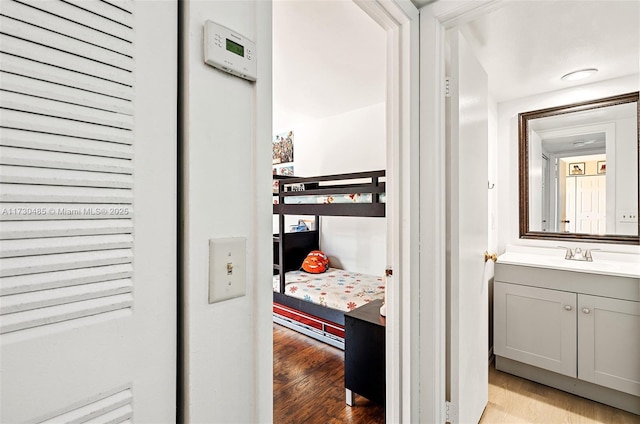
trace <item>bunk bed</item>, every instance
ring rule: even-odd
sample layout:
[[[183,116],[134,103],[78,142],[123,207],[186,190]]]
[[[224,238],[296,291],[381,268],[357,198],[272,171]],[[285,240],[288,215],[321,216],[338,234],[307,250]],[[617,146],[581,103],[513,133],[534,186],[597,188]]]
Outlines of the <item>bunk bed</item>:
[[[310,251],[319,249],[320,216],[385,217],[385,181],[385,170],[377,171],[330,175],[315,177],[295,177],[274,175],[273,213],[278,217],[278,231],[273,238],[274,271],[273,286],[273,303],[274,321],[340,348],[344,349],[344,313],[371,300],[384,297],[384,277],[366,275],[333,268],[322,274],[308,274],[299,270],[304,259]],[[356,296],[346,301],[340,295],[340,301],[331,300],[331,285],[340,284],[344,293],[344,286],[353,287]],[[287,215],[313,217],[307,225],[301,225],[300,231],[288,232],[285,219]]]

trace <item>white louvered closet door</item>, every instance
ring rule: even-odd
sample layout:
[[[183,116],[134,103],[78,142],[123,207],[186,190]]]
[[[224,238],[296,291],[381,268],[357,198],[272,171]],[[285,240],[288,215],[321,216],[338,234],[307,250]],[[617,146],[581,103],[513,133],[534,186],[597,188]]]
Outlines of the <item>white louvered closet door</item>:
[[[176,361],[176,295],[177,1],[91,0],[0,0],[0,345],[1,390],[0,423],[42,422],[170,422],[175,419]]]

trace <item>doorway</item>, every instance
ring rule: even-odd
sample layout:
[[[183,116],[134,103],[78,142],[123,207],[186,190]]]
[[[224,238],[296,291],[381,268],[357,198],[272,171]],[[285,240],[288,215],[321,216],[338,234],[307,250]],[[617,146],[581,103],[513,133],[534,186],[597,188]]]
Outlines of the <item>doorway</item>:
[[[370,25],[381,27],[385,49],[385,61],[380,66],[385,72],[384,80],[383,135],[382,153],[383,161],[382,168],[386,169],[387,180],[386,189],[387,194],[386,223],[381,231],[384,236],[386,247],[383,251],[381,262],[396,269],[395,275],[387,277],[387,286],[394,290],[387,290],[387,406],[386,415],[388,420],[395,422],[400,421],[403,413],[409,415],[417,412],[417,406],[401,403],[400,387],[418,387],[417,382],[410,379],[402,380],[403,370],[401,366],[402,350],[408,352],[411,340],[408,334],[401,338],[402,331],[416,333],[416,329],[401,326],[400,316],[413,317],[418,310],[410,295],[414,288],[411,283],[417,272],[417,262],[410,262],[411,252],[417,252],[417,236],[413,226],[417,227],[417,221],[402,219],[403,210],[408,215],[410,206],[417,198],[417,155],[411,156],[412,151],[417,151],[417,121],[414,117],[417,110],[417,90],[411,88],[417,86],[417,38],[418,34],[417,9],[412,5],[355,3],[347,2],[337,2],[364,9],[364,17],[370,21]],[[350,48],[349,40],[343,40],[332,48]],[[302,55],[314,61],[314,52],[303,50]],[[301,110],[290,110],[291,115],[301,115]],[[276,65],[274,59],[274,92],[276,84]],[[405,361],[404,368],[408,370],[411,365],[411,361]],[[278,124],[274,124],[274,130],[279,132]],[[334,67],[341,68],[341,64],[333,63]],[[364,113],[362,106],[358,111]]]
[[[445,161],[445,133],[453,128],[443,124],[447,90],[455,90],[445,71],[445,59],[450,52],[445,48],[445,30],[459,30],[469,40],[473,51],[489,74],[489,153],[496,158],[493,169],[489,169],[489,175],[494,175],[494,193],[500,206],[489,209],[489,240],[494,240],[496,253],[502,253],[507,244],[527,244],[518,237],[518,149],[517,145],[518,127],[517,114],[522,112],[571,102],[571,96],[586,96],[585,92],[562,90],[572,86],[562,85],[557,69],[547,69],[538,73],[536,60],[524,60],[514,65],[520,66],[517,71],[504,65],[499,51],[506,52],[517,58],[517,46],[529,46],[531,53],[551,50],[535,46],[556,46],[561,41],[557,31],[544,42],[540,40],[541,28],[552,30],[566,27],[552,25],[551,21],[566,19],[571,8],[568,2],[547,2],[546,6],[558,9],[542,11],[531,11],[537,2],[461,2],[452,7],[439,2],[421,8],[421,63],[425,65],[421,70],[421,109],[426,109],[421,120],[421,143],[436,160]],[[425,200],[432,203],[445,201],[447,193],[455,197],[458,193],[447,192],[445,170],[435,167],[434,180],[440,182],[440,188],[425,192]],[[438,229],[445,225],[446,217],[435,213],[432,226],[427,219],[420,221],[440,238],[443,247],[447,248],[449,234],[442,234]],[[433,309],[444,308],[443,283],[438,288],[427,292]],[[444,324],[440,324],[441,334],[428,334],[435,345],[440,346],[439,352],[446,357]],[[526,41],[516,39],[518,35],[535,33],[538,38]],[[554,84],[545,89],[535,77],[542,76]],[[436,281],[443,281],[442,268],[436,268],[432,273]],[[522,31],[525,17],[537,30]],[[422,165],[435,163],[432,158],[422,155]],[[509,83],[526,75],[528,79],[518,82],[519,86]],[[446,260],[441,257],[436,266],[446,265]],[[433,93],[442,93],[442,97],[433,100]],[[500,68],[511,70],[507,73],[495,72]],[[469,107],[476,98],[466,98]],[[495,18],[506,18],[501,23],[491,20]],[[537,17],[547,20],[534,23]],[[439,387],[444,391],[445,383],[441,382]],[[553,92],[547,97],[540,93]],[[541,59],[540,63],[553,63]],[[435,364],[442,364],[436,357]],[[460,168],[467,164],[457,163]],[[588,7],[597,7],[591,2]],[[506,32],[498,35],[498,30]],[[573,97],[574,102],[581,97]]]

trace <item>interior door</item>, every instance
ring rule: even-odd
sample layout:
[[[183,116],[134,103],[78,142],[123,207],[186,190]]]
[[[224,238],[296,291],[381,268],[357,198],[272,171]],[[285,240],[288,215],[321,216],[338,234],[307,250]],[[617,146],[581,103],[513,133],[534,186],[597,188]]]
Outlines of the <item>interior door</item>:
[[[33,1],[27,2],[1,1],[0,68],[0,142],[1,222],[0,273],[1,423],[42,422],[171,422],[175,420],[176,360],[176,185],[177,1]]]
[[[606,230],[606,176],[601,175],[599,176],[592,176],[576,177],[576,232],[580,233],[597,234],[605,234]]]
[[[566,181],[565,192],[565,208],[564,219],[561,220],[562,227],[564,232],[576,232],[576,181],[577,177],[568,176],[565,181]]]
[[[458,410],[458,423],[478,423],[488,400],[488,278],[489,266],[485,265],[483,252],[488,248],[488,226],[487,222],[488,206],[487,180],[488,130],[488,86],[486,73],[469,48],[463,36],[456,30],[447,32],[451,55],[448,73],[450,77],[450,96],[448,100],[449,139],[447,143],[448,171],[447,191],[448,195],[448,252],[448,351],[447,356],[449,364],[448,397]]]
[[[542,207],[542,231],[544,232],[549,231],[550,227],[550,189],[549,158],[543,154],[542,157],[542,195],[541,193],[542,201],[541,203]]]

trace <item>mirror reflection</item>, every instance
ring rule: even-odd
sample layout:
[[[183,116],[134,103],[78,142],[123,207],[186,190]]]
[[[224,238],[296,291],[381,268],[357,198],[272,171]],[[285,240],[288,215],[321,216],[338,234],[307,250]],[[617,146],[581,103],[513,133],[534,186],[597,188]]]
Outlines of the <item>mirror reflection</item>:
[[[587,103],[520,114],[521,155],[526,152],[526,161],[521,156],[521,164],[526,166],[521,175],[521,192],[526,191],[527,195],[521,205],[521,235],[538,233],[587,236],[588,238],[605,239],[609,236],[630,236],[637,244],[638,224],[638,93]],[[526,182],[523,188],[523,174]]]

